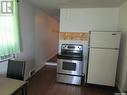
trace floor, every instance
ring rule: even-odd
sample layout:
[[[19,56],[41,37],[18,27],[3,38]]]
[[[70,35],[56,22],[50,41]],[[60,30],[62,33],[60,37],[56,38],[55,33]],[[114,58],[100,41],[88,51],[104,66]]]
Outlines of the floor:
[[[114,95],[114,92],[116,92],[113,88],[101,87],[93,86],[89,85],[85,86],[77,86],[65,84],[57,83],[56,80],[56,66],[46,66],[40,70],[37,74],[33,76],[34,77],[30,79],[28,86],[28,95]]]
[[[58,63],[57,62],[57,55],[54,56],[50,59],[46,62]]]

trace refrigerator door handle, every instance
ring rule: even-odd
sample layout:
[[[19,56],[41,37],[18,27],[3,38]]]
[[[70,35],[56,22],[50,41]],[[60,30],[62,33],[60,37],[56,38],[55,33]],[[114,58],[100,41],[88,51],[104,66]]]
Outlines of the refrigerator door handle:
[[[108,49],[119,50],[119,48],[110,48],[98,47],[90,47],[88,48],[100,49]]]

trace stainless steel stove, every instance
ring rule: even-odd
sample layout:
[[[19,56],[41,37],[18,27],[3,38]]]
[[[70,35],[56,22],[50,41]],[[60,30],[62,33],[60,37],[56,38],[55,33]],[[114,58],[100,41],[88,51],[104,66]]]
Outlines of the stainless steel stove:
[[[82,74],[83,70],[83,45],[75,44],[62,44],[61,47],[61,52],[62,53],[58,54],[57,59],[57,64],[58,62],[57,69],[57,82],[67,83],[71,84],[80,85],[81,83]]]

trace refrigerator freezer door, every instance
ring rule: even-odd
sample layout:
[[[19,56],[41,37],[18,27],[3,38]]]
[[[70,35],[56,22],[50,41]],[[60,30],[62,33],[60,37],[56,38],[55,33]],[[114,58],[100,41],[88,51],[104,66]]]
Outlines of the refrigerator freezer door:
[[[88,70],[87,83],[97,84],[110,86],[114,86],[115,84],[116,70],[117,66],[118,54],[119,50],[107,49],[97,49],[91,48],[93,49],[90,49],[89,61]]]
[[[91,32],[90,39],[90,47],[105,48],[119,48],[120,44],[121,32]]]

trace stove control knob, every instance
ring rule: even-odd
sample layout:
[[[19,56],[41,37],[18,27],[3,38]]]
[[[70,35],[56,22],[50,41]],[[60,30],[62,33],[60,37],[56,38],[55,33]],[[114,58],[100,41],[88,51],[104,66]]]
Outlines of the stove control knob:
[[[66,45],[63,45],[62,48],[66,48]]]

